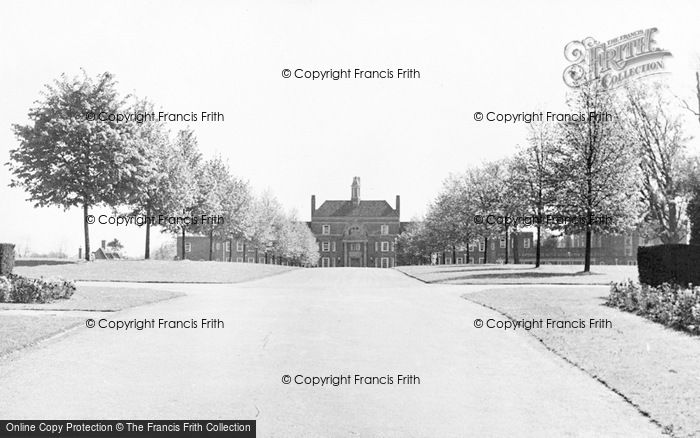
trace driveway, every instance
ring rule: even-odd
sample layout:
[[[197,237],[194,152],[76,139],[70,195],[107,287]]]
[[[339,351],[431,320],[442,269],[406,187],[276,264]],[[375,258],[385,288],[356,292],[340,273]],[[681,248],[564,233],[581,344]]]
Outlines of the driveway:
[[[217,329],[177,329],[115,330],[84,327],[21,353],[11,360],[0,363],[0,419],[257,419],[259,437],[325,437],[610,436],[660,436],[660,430],[614,393],[548,351],[524,332],[474,328],[474,318],[500,317],[496,313],[460,298],[466,286],[426,285],[393,270],[340,268],[299,270],[251,282],[231,285],[147,285],[184,291],[187,296],[105,316],[110,320],[154,319],[181,320],[221,319],[225,327]],[[284,375],[296,377],[351,376],[352,384],[317,386],[281,382]],[[393,378],[394,384],[355,384],[354,375],[378,378]],[[421,384],[398,384],[397,375],[418,376]]]

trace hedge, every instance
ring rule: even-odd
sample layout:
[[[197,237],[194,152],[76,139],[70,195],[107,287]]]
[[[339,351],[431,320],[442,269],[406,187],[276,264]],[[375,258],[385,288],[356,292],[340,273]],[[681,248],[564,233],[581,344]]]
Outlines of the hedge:
[[[6,276],[12,273],[14,266],[14,244],[4,243],[0,243],[0,276]]]
[[[691,285],[700,285],[700,245],[669,244],[645,247],[639,247],[637,255],[639,278],[641,283],[656,287],[665,283],[678,285],[684,287]]]

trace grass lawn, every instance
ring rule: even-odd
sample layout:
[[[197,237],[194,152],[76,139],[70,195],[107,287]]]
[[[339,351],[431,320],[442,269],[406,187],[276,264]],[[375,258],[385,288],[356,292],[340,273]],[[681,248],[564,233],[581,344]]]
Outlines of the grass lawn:
[[[533,265],[520,264],[516,265],[490,264],[484,264],[478,265],[471,264],[467,265],[442,265],[402,266],[395,268],[422,281],[430,283],[460,284],[592,284],[607,285],[611,282],[620,282],[629,278],[636,280],[638,276],[637,266],[609,265],[595,265],[591,267],[591,273],[583,273],[583,265],[543,265],[536,269]]]
[[[252,280],[281,273],[296,268],[284,266],[259,264],[192,261],[127,260],[84,262],[79,263],[29,266],[16,266],[13,273],[33,278],[58,276],[77,281],[153,282],[170,283],[234,283]]]
[[[86,316],[76,316],[68,311],[82,311],[109,312],[169,299],[185,295],[183,293],[139,288],[111,288],[88,287],[79,285],[74,295],[69,300],[58,300],[52,303],[38,304],[28,304],[0,303],[0,358],[14,351],[34,344],[49,337],[85,323]],[[7,312],[13,310],[22,310],[22,314]]]
[[[529,333],[536,337],[548,348],[600,381],[646,413],[675,436],[700,436],[700,339],[669,329],[638,316],[602,305],[608,293],[607,287],[578,287],[539,288],[524,287],[490,290],[464,295],[465,299],[490,307],[513,319],[542,319],[573,320],[584,319],[588,327],[589,318],[605,318],[613,323],[612,329],[561,329],[533,328]]]

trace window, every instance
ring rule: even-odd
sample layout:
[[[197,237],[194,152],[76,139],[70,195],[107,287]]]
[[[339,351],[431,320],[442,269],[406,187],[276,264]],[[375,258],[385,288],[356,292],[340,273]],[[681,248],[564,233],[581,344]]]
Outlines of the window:
[[[482,252],[484,251],[485,247],[485,246],[484,242],[479,242],[479,251]]]
[[[382,242],[381,243],[381,251],[384,252],[388,252],[389,250],[389,242],[384,242],[386,241]]]
[[[191,252],[192,249],[191,242],[186,242],[185,245],[185,252]]]
[[[381,227],[381,234],[384,235],[388,235],[389,233],[389,226],[385,224],[382,224]]]
[[[330,258],[326,257],[323,257],[322,260],[322,267],[330,267]]]
[[[381,267],[384,268],[388,268],[389,266],[389,258],[385,257],[382,257],[381,260]]]
[[[495,242],[492,241],[491,244],[491,250],[495,250]]]
[[[456,263],[457,264],[463,264],[463,259],[460,257],[458,257]]]
[[[253,263],[255,262],[255,258],[253,257],[248,257],[248,263]]]
[[[336,251],[336,243],[337,242],[333,241],[331,243],[331,251],[334,252]]]
[[[632,248],[630,247],[626,247],[625,250],[625,255],[631,257],[633,252]]]
[[[482,258],[484,257],[479,257],[478,262],[479,264],[483,264],[484,259]]]
[[[322,234],[325,235],[329,235],[330,233],[330,225],[326,224],[322,225]]]
[[[237,252],[243,252],[244,248],[243,242],[239,241],[238,241],[236,245],[236,248]]]
[[[474,257],[470,257],[469,259],[469,263],[474,264]]]
[[[557,239],[557,248],[565,248],[566,246],[566,242],[564,237]]]
[[[528,248],[530,248],[530,239],[528,238],[524,238],[523,243],[523,247],[527,249]]]
[[[264,264],[265,262],[265,258],[263,257],[259,257],[258,262],[259,263]]]
[[[361,245],[360,243],[350,243],[349,246],[349,250],[352,251],[358,252],[362,250]]]
[[[225,244],[225,250],[226,252],[230,252],[231,247],[231,243],[230,241],[226,241]]]
[[[445,263],[445,264],[449,265],[452,264],[452,259],[450,258],[446,258]]]
[[[379,242],[376,242],[375,240],[375,249],[374,247],[375,252],[378,252],[379,250]]]
[[[215,247],[215,248],[217,251],[221,249],[221,244],[220,242],[216,242]]]
[[[500,243],[500,248],[505,248],[506,246],[506,239],[504,238],[500,238],[499,245]]]
[[[475,244],[471,243],[468,246],[470,251],[474,251],[475,247]]]
[[[330,242],[328,241],[323,241],[322,244],[322,252],[328,252],[330,248]]]
[[[390,247],[390,251],[393,252],[395,251],[395,246],[394,242],[391,242]]]
[[[239,263],[242,263],[243,262],[243,258],[241,257],[237,257],[236,261]]]
[[[625,236],[625,245],[628,246],[632,246],[633,244],[633,237],[631,236]]]

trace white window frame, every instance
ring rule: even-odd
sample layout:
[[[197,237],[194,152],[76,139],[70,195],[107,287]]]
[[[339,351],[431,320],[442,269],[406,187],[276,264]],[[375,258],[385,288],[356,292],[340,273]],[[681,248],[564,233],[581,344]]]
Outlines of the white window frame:
[[[243,261],[243,257],[237,257],[236,262],[238,263],[242,263]]]
[[[381,260],[381,265],[380,263],[381,268],[389,268],[389,258],[387,257],[382,257]]]
[[[463,258],[461,257],[457,257],[456,262],[456,264],[460,265],[463,264]]]
[[[248,257],[248,263],[255,263],[255,258],[253,257]]]
[[[389,233],[389,225],[387,224],[382,224],[380,228],[380,233],[383,235],[388,235]]]
[[[243,242],[237,240],[236,247],[237,252],[243,252],[244,247]]]
[[[225,252],[230,252],[231,247],[231,243],[230,241],[226,241],[224,246],[225,250]]]
[[[330,242],[328,241],[322,241],[321,246],[321,251],[324,252],[329,252],[330,250]]]
[[[523,246],[525,249],[529,249],[531,245],[530,244],[530,238],[524,238],[523,242]]]
[[[328,257],[323,257],[321,260],[321,267],[328,268],[326,267],[330,267],[330,258]]]
[[[336,252],[336,241],[332,241],[331,244],[331,250],[332,252]]]
[[[625,250],[625,255],[631,257],[633,254],[633,248],[631,247],[626,247]]]
[[[500,248],[505,248],[506,246],[506,239],[504,238],[500,238],[499,240],[499,244]]]
[[[483,257],[479,257],[478,265],[479,264],[483,264],[484,262],[484,261]]]
[[[188,253],[192,252],[192,246],[191,242],[186,242],[185,245],[185,252]]]
[[[215,244],[215,248],[217,251],[221,249],[221,244],[220,242],[216,242]]]
[[[330,224],[323,224],[322,227],[322,235],[330,235]]]
[[[385,241],[382,241],[381,244],[381,251],[384,252],[389,252],[389,242]]]
[[[480,241],[478,245],[479,251],[479,252],[483,252],[485,248],[485,245],[483,241],[481,241],[481,243]]]

